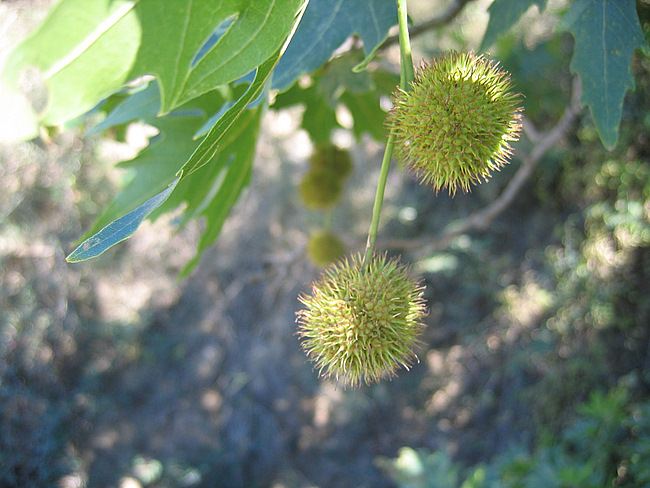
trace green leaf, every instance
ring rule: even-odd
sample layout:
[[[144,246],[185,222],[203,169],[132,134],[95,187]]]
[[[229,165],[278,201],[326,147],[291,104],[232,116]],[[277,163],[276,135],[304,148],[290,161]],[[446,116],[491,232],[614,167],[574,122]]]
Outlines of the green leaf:
[[[351,35],[358,34],[363,41],[366,58],[372,55],[388,36],[389,29],[397,23],[396,1],[392,0],[311,0],[296,32],[277,68],[273,78],[273,87],[281,91],[287,90],[302,74],[314,72],[328,60],[333,52]]]
[[[217,110],[224,101],[219,94],[213,92],[197,99],[182,107],[178,114],[173,113],[163,117],[144,118],[145,122],[159,129],[159,134],[150,141],[149,145],[132,160],[119,163],[118,167],[132,171],[131,178],[97,220],[86,235],[94,234],[105,225],[138,206],[145,200],[155,195],[167,186],[176,177],[181,165],[187,160],[199,144],[192,136],[207,118],[207,114]]]
[[[161,206],[154,215],[170,210],[187,199],[193,202],[191,195],[201,195],[201,186],[211,185],[215,182],[204,176],[186,181],[191,175],[214,162],[212,177],[217,178],[219,169],[223,163],[224,148],[234,143],[239,136],[250,136],[242,132],[242,127],[248,127],[253,111],[245,111],[246,107],[260,95],[281,54],[280,48],[273,56],[258,68],[255,78],[244,94],[239,99],[219,120],[202,141],[196,142],[192,137],[203,125],[207,119],[207,114],[218,112],[224,101],[219,91],[213,91],[180,107],[177,111],[165,116],[145,121],[160,129],[160,134],[133,160],[120,163],[120,167],[133,169],[135,174],[130,182],[118,195],[97,221],[89,233],[93,234],[108,222],[141,204],[142,200],[154,195],[177,176],[180,180],[177,189],[165,204]],[[244,163],[235,160],[231,167],[236,168]],[[246,142],[247,147],[255,147],[254,140]],[[189,216],[193,208],[188,208]],[[182,160],[184,165],[180,168]]]
[[[155,117],[159,110],[160,104],[160,93],[158,83],[151,82],[143,87],[139,87],[122,101],[116,105],[114,109],[109,113],[105,119],[87,131],[86,134],[92,134],[100,132],[116,126],[137,120],[147,119],[151,119]]]
[[[580,76],[582,84],[582,103],[589,106],[602,141],[606,148],[613,149],[618,139],[618,127],[621,119],[623,102],[627,90],[633,88],[634,84],[630,65],[633,51],[644,43],[643,34],[636,11],[635,2],[628,0],[574,0],[569,10],[560,21],[559,29],[570,31],[575,39],[574,51],[570,66],[572,72]]]
[[[231,108],[225,112],[212,128],[181,169],[182,174],[181,179],[185,178],[209,162],[219,149],[221,143],[248,105],[260,96],[266,83],[278,62],[282,53],[280,48],[267,60],[258,67],[255,77],[253,81],[247,90]]]
[[[368,133],[377,140],[383,141],[387,135],[384,123],[386,113],[381,109],[380,98],[391,95],[399,83],[399,76],[381,70],[357,72],[353,70],[363,58],[360,52],[351,51],[329,62],[312,77],[312,84],[306,88],[302,88],[297,84],[285,92],[277,95],[273,108],[280,109],[295,105],[304,105],[305,109],[301,123],[302,128],[308,132],[312,141],[317,143],[329,141],[333,129],[340,127],[336,117],[336,108],[342,104],[348,109],[353,118],[353,132],[358,139],[363,133]]]
[[[186,275],[196,266],[202,252],[216,240],[225,221],[244,188],[248,185],[250,181],[261,117],[264,108],[260,106],[252,110],[248,110],[238,121],[237,127],[229,141],[224,142],[214,162],[208,166],[204,166],[192,175],[191,179],[203,182],[210,181],[209,185],[203,185],[201,191],[196,191],[197,186],[192,184],[192,191],[187,191],[188,213],[191,217],[201,216],[205,218],[206,227],[199,241],[196,255],[186,266],[181,273],[181,277]]]
[[[142,42],[135,65],[131,73],[132,78],[146,74],[155,75],[160,82],[162,97],[161,112],[165,113],[187,101],[211,90],[216,86],[229,83],[247,74],[272,56],[284,43],[291,32],[305,0],[228,0],[217,2],[213,0],[189,0],[169,2],[157,0],[141,0],[137,7],[142,27]]]
[[[546,6],[547,0],[495,0],[488,9],[490,15],[488,25],[479,49],[483,51],[491,46],[516,23],[519,19],[533,4],[537,5],[540,11],[543,11]]]
[[[177,178],[163,191],[146,201],[141,205],[132,211],[109,224],[96,234],[82,242],[71,254],[67,256],[66,261],[72,263],[78,262],[90,259],[98,256],[113,246],[132,236],[145,218],[168,198],[174,189],[180,178]]]
[[[335,102],[343,91],[347,91],[353,93],[363,93],[372,89],[373,85],[371,75],[367,71],[355,72],[354,68],[363,61],[363,53],[359,50],[352,50],[329,61],[320,73],[317,82],[319,90],[323,92],[331,103]]]
[[[21,44],[8,59],[0,84],[0,99],[4,106],[20,111],[20,116],[15,122],[11,111],[0,110],[0,128],[7,128],[7,139],[28,138],[38,134],[38,125],[56,125],[72,119],[88,111],[109,95],[121,89],[126,82],[144,75],[157,75],[162,97],[160,112],[165,113],[219,86],[232,82],[252,71],[282,47],[293,31],[306,0],[181,0],[170,2],[155,0],[62,0],[52,8],[48,17],[35,33]],[[35,84],[46,94],[35,100],[26,100],[18,86],[20,77],[28,67],[35,67],[41,73]],[[30,110],[30,101],[36,108]]]
[[[37,137],[39,133],[39,126],[37,118],[28,100],[14,87],[8,86],[0,79],[0,114],[0,142],[11,143],[16,143]]]
[[[46,93],[46,100],[31,100],[37,108],[22,114],[23,118],[29,117],[43,125],[57,125],[87,112],[101,100],[122,87],[135,60],[141,33],[137,16],[133,8],[136,2],[123,0],[62,0],[54,6],[45,20],[37,30],[14,50],[7,60],[2,77],[3,93],[13,93],[14,104],[20,76],[29,67],[37,68],[40,72],[39,82]],[[0,119],[12,117],[13,113],[2,109]]]
[[[384,140],[388,134],[384,122],[386,114],[381,108],[379,102],[379,98],[376,93],[370,92],[359,94],[355,94],[348,92],[344,92],[341,97],[341,101],[348,109],[352,115],[354,120],[353,131],[358,140],[363,133],[367,133],[375,139],[379,141]]]
[[[321,143],[328,142],[333,129],[340,127],[337,121],[335,109],[335,105],[331,105],[317,86],[313,86],[303,92],[303,101],[305,105],[305,110],[303,113],[301,127],[307,131],[312,141],[316,143]]]

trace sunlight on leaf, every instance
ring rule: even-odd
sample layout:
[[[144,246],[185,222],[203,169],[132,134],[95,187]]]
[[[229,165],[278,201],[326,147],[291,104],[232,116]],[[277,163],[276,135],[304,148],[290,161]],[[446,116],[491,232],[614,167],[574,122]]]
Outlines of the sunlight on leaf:
[[[171,185],[157,195],[151,198],[132,211],[107,225],[101,231],[82,242],[71,254],[66,257],[66,261],[72,263],[83,261],[96,257],[115,245],[132,236],[142,222],[149,214],[163,203],[170,195],[179,181],[178,177]]]

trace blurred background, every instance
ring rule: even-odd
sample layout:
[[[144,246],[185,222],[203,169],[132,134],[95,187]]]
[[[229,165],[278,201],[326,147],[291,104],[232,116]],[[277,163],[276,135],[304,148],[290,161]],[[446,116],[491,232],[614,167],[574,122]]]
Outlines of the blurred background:
[[[510,204],[483,229],[471,229],[443,240],[443,230],[496,200],[535,148],[535,133],[551,130],[571,103],[570,36],[554,33],[553,11],[567,2],[550,2],[547,15],[532,11],[494,50],[525,96],[526,117],[535,128],[516,145],[514,162],[469,194],[437,195],[394,166],[390,176],[378,246],[406,261],[424,282],[429,310],[418,363],[392,380],[353,391],[321,379],[306,358],[295,335],[299,293],[307,293],[319,270],[305,253],[309,234],[322,226],[322,215],[304,207],[297,190],[315,148],[298,124],[302,108],[267,111],[252,180],[219,236],[190,277],[179,281],[178,273],[193,256],[201,223],[195,222],[176,233],[172,217],[145,224],[133,238],[89,262],[70,265],[63,260],[113,197],[123,176],[113,164],[133,157],[147,143],[148,127],[131,125],[121,143],[111,133],[84,137],[81,130],[65,131],[19,145],[0,145],[0,486],[41,487],[462,487],[543,487],[650,486],[650,100],[650,62],[639,52],[632,60],[637,89],[628,93],[618,146],[609,153],[603,147],[586,111],[574,118],[534,168]],[[333,210],[332,227],[351,252],[363,249],[383,150],[381,143],[337,130],[334,142],[351,154],[354,168],[341,204]],[[474,1],[449,24],[413,38],[417,60],[444,49],[477,48],[486,27],[488,1]],[[43,18],[51,2],[43,0],[0,1],[0,60]],[[445,4],[421,0],[409,3],[415,25],[443,12]]]

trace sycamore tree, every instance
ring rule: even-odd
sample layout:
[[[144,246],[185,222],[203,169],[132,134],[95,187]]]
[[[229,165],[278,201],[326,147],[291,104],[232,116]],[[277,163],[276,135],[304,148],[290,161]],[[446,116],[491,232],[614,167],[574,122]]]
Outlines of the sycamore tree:
[[[464,52],[442,52],[414,67],[409,38],[450,22],[475,1],[461,0],[446,1],[440,15],[419,26],[409,22],[406,0],[176,0],[59,0],[42,23],[7,59],[0,78],[0,140],[17,141],[43,137],[57,128],[80,126],[92,134],[142,121],[160,132],[136,158],[119,164],[133,174],[66,259],[71,263],[93,258],[132,235],[143,221],[183,207],[180,225],[199,217],[206,222],[194,257],[182,274],[194,268],[203,250],[216,240],[228,214],[250,181],[262,116],[269,107],[279,110],[298,105],[305,107],[301,123],[316,147],[312,171],[300,187],[306,205],[325,210],[337,200],[347,161],[330,139],[338,125],[337,109],[343,105],[352,116],[351,128],[357,139],[366,134],[386,144],[366,249],[333,265],[314,286],[311,295],[300,298],[305,306],[298,319],[306,350],[323,372],[353,385],[392,376],[398,366],[408,366],[424,312],[420,285],[409,277],[405,267],[374,249],[387,175],[393,154],[434,191],[467,191],[511,159],[514,142],[523,136],[531,142],[531,151],[517,151],[518,171],[493,203],[440,233],[441,243],[472,228],[485,228],[509,203],[544,155],[586,108],[605,148],[616,147],[626,92],[634,87],[631,66],[634,50],[648,48],[644,34],[646,4],[632,0],[568,0],[550,8],[548,0],[495,0],[486,8],[490,18],[481,44]],[[574,78],[570,100],[553,122],[534,120],[543,111],[522,112],[524,104],[541,105],[556,94],[529,92],[524,80],[515,79],[487,54],[531,10],[557,18],[554,37],[569,32],[573,39],[570,68]],[[388,45],[399,44],[400,62],[394,70],[383,59]],[[336,247],[331,236],[324,234],[315,249]],[[89,127],[98,112],[105,115],[101,122]],[[533,69],[528,78],[544,76]],[[380,102],[390,97],[391,108]]]

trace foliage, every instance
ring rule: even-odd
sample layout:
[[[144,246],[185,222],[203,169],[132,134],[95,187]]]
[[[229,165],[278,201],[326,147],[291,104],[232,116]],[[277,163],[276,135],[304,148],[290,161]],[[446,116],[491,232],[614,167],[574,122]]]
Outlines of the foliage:
[[[311,0],[230,2],[181,2],[171,7],[156,1],[63,0],[56,5],[40,28],[14,51],[5,66],[0,93],[4,104],[17,110],[5,110],[2,125],[4,138],[23,139],[37,136],[39,126],[49,127],[71,121],[99,104],[98,110],[109,112],[101,128],[142,120],[160,129],[162,140],[151,140],[151,147],[129,165],[137,173],[88,233],[96,240],[83,243],[70,260],[88,259],[100,253],[86,253],[88,246],[101,251],[130,236],[137,222],[116,220],[144,204],[147,214],[153,204],[170,198],[153,217],[185,204],[184,222],[199,216],[206,220],[206,228],[198,247],[199,255],[218,235],[223,222],[249,180],[261,111],[270,89],[293,94],[291,103],[306,104],[303,124],[315,142],[327,142],[330,130],[338,125],[333,111],[341,103],[352,111],[356,136],[366,131],[381,139],[383,114],[377,99],[385,89],[386,71],[370,63],[396,21],[395,1]],[[591,107],[602,140],[609,149],[615,145],[624,95],[632,85],[629,67],[632,53],[644,40],[633,2],[575,1],[561,19],[560,28],[570,31],[577,41],[571,67],[583,79],[583,101]],[[532,4],[544,10],[546,1],[520,2],[512,9],[512,0],[497,0],[490,6],[491,17],[482,48],[486,48],[504,34]],[[27,67],[36,67],[40,74],[35,80],[41,95],[28,101],[20,92],[19,81]],[[354,57],[343,56],[328,63],[334,51],[351,35],[358,35],[363,47]],[[315,73],[325,64],[325,73],[311,77],[311,89],[297,89],[296,80],[304,74]],[[156,144],[160,153],[169,155],[161,166],[154,157]],[[153,75],[156,80],[143,90],[141,82]],[[97,233],[112,221],[111,232]],[[116,96],[122,102],[111,111]],[[280,95],[277,107],[287,106]],[[167,153],[168,148],[179,148],[177,153]],[[604,92],[607,96],[604,105],[599,98]],[[188,117],[186,124],[176,117]],[[137,89],[124,88],[128,82]]]
[[[63,272],[58,253],[81,233],[79,220],[90,238],[122,217],[150,211],[150,219],[181,209],[180,225],[202,217],[200,252],[213,242],[251,177],[260,127],[265,111],[291,109],[317,149],[344,127],[358,140],[385,141],[385,101],[399,81],[389,61],[389,29],[395,21],[394,1],[312,0],[300,19],[302,2],[197,2],[196,15],[183,16],[163,2],[61,0],[41,28],[18,48],[4,67],[0,89],[1,136],[42,137],[22,146],[55,152],[48,140],[69,137],[58,130],[76,126],[87,129],[86,145],[98,134],[123,134],[130,123],[145,122],[159,132],[138,155],[118,165],[125,174],[119,194],[111,200],[112,183],[94,159],[62,175],[42,174],[29,196],[14,192],[13,177],[27,179],[42,160],[29,152],[30,166],[13,171],[10,157],[3,158],[0,296],[0,404],[0,485],[31,486],[66,485],[65,473],[90,473],[89,486],[117,485],[122,474],[138,478],[141,484],[180,486],[215,477],[226,484],[251,486],[281,479],[285,486],[332,486],[385,481],[371,469],[376,452],[393,455],[398,445],[428,446],[399,450],[399,463],[385,458],[380,463],[400,486],[459,486],[466,488],[617,485],[638,488],[650,485],[650,408],[647,401],[650,260],[648,230],[648,52],[631,54],[641,43],[632,2],[566,1],[564,10],[552,10],[559,2],[494,0],[481,50],[492,49],[525,97],[526,118],[541,130],[547,130],[565,109],[570,76],[566,61],[573,52],[572,70],[588,85],[582,99],[590,109],[533,171],[531,188],[505,218],[480,235],[465,234],[428,264],[426,297],[432,307],[426,346],[469,351],[457,364],[460,377],[477,364],[479,381],[466,402],[476,436],[454,438],[460,452],[430,448],[445,443],[425,397],[440,379],[427,370],[435,357],[419,351],[420,362],[408,378],[355,392],[327,392],[327,384],[317,386],[276,326],[286,322],[286,288],[261,289],[260,280],[292,281],[294,268],[279,269],[262,260],[266,247],[246,248],[248,259],[216,256],[214,267],[231,263],[216,286],[229,283],[223,298],[202,274],[186,288],[190,312],[144,307],[138,313],[166,316],[121,323],[102,322],[96,280],[128,281],[128,270],[107,274],[121,254],[113,252],[90,268],[74,266]],[[495,175],[491,184],[452,201],[422,192],[407,181],[405,196],[388,211],[387,235],[433,241],[440,227],[492,199],[508,184],[518,165],[514,164]],[[254,4],[267,9],[269,25],[259,33],[257,58],[238,44],[239,19],[255,22]],[[548,33],[532,47],[520,41],[529,14],[543,13],[567,31]],[[88,433],[137,412],[126,424],[135,437],[109,448],[91,444],[101,439]],[[463,49],[477,45],[456,34],[468,21],[461,15],[453,28],[444,27],[435,43],[421,42],[428,57],[450,46]],[[171,248],[180,257],[156,279],[196,263],[183,245]],[[490,445],[479,462],[463,458],[471,444]],[[523,409],[524,425],[499,424],[513,412],[512,402]],[[186,37],[167,35],[182,18],[194,23]],[[354,166],[355,191],[375,168]],[[102,244],[108,247],[127,237],[134,227],[125,226]],[[137,253],[143,275],[158,254]],[[205,71],[226,51],[227,60],[212,78]],[[500,343],[487,371],[480,353]],[[514,149],[536,148],[534,129]],[[647,32],[647,2],[638,2],[641,24]],[[494,437],[521,439],[518,445],[491,444]],[[185,61],[182,70],[170,65],[167,53]],[[478,11],[477,1],[452,2]],[[281,49],[299,20],[298,26],[282,57]],[[281,192],[297,178],[275,183]],[[65,197],[70,208],[63,214],[57,206]],[[43,234],[32,233],[32,225],[43,225]],[[154,210],[150,198],[166,200]],[[306,172],[292,165],[291,175]]]
[[[566,488],[573,487],[596,488],[615,485],[636,488],[647,486],[647,463],[650,459],[646,441],[642,437],[647,430],[647,415],[649,403],[635,404],[630,401],[625,388],[616,388],[606,394],[597,391],[579,409],[579,414],[571,426],[559,436],[547,437],[529,454],[526,449],[512,450],[496,458],[488,464],[470,467],[454,461],[446,450],[431,452],[402,448],[395,459],[382,458],[378,462],[401,488]]]

